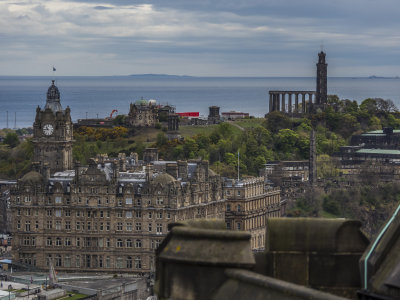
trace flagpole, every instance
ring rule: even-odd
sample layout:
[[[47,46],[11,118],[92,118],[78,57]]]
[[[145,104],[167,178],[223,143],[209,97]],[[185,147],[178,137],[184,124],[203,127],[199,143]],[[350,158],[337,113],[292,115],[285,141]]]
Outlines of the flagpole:
[[[52,68],[53,72],[53,79],[56,80],[55,75],[56,67],[55,69],[54,64]],[[57,85],[57,82],[56,83]]]

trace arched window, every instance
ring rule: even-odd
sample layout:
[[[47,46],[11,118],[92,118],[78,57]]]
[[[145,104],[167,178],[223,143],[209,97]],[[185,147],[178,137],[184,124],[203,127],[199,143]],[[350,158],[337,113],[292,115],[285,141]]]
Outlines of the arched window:
[[[132,269],[133,264],[132,263],[132,257],[130,256],[128,256],[126,260],[126,268],[131,269]]]
[[[139,256],[135,257],[135,269],[141,269],[142,267],[142,263],[141,258],[142,257]]]
[[[62,262],[61,255],[56,255],[56,257],[55,266],[58,267],[62,266]]]
[[[116,246],[119,247],[123,247],[123,243],[122,239],[118,239],[117,242]]]
[[[123,261],[122,257],[118,257],[116,260],[116,268],[123,268]]]
[[[126,246],[127,248],[131,248],[132,246],[132,240],[131,239],[127,239],[126,242]]]

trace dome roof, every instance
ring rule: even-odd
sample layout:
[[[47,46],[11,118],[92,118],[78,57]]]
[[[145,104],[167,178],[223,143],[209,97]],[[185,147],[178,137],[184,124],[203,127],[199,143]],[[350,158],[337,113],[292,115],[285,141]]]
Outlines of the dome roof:
[[[62,111],[62,107],[60,101],[60,93],[57,87],[54,83],[56,81],[52,80],[52,85],[48,88],[47,95],[47,99],[45,109],[50,108],[53,112]]]
[[[137,105],[147,105],[148,103],[148,101],[144,99],[140,99],[142,100],[138,100],[134,103]]]
[[[21,181],[22,182],[26,184],[34,185],[43,183],[43,176],[39,173],[35,171],[31,171],[26,174],[20,179]]]
[[[162,174],[157,175],[154,180],[155,183],[166,184],[172,183],[173,182],[177,180],[172,176],[166,173],[162,173]]]

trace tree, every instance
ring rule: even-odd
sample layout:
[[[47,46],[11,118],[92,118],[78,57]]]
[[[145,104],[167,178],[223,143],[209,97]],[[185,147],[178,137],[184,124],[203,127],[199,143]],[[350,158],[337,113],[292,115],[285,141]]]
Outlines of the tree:
[[[8,132],[4,140],[4,144],[6,144],[10,146],[12,148],[16,147],[19,143],[19,139],[17,134],[13,132]]]
[[[385,100],[381,98],[375,98],[376,106],[379,111],[386,113],[397,112],[398,110],[396,106],[391,99]]]
[[[331,178],[336,176],[340,173],[336,166],[335,162],[330,156],[326,154],[322,154],[317,157],[317,174],[319,178]]]
[[[278,150],[280,150],[285,153],[289,153],[293,151],[295,145],[296,145],[298,138],[298,134],[292,130],[290,129],[280,129],[276,137],[276,146]]]
[[[195,140],[190,138],[188,139],[186,139],[184,144],[183,147],[184,154],[186,159],[191,159],[196,158],[198,149],[198,146]]]
[[[376,114],[378,110],[377,105],[376,99],[370,98],[366,98],[360,105],[360,110],[368,112],[371,115]]]
[[[282,129],[291,128],[291,122],[288,116],[282,113],[283,112],[273,111],[267,115],[264,125],[270,132],[276,133],[280,130]]]
[[[166,144],[168,140],[164,133],[159,133],[157,136],[156,146],[161,147]]]
[[[117,115],[113,120],[113,124],[116,125],[122,126],[120,125],[125,125],[126,121],[126,115]]]

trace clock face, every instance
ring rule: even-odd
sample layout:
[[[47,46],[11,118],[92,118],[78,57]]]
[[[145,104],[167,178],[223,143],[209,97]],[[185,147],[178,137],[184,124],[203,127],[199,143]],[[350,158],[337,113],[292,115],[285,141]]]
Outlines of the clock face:
[[[53,133],[54,129],[52,125],[50,124],[45,124],[43,127],[43,133],[48,136],[49,136]]]

